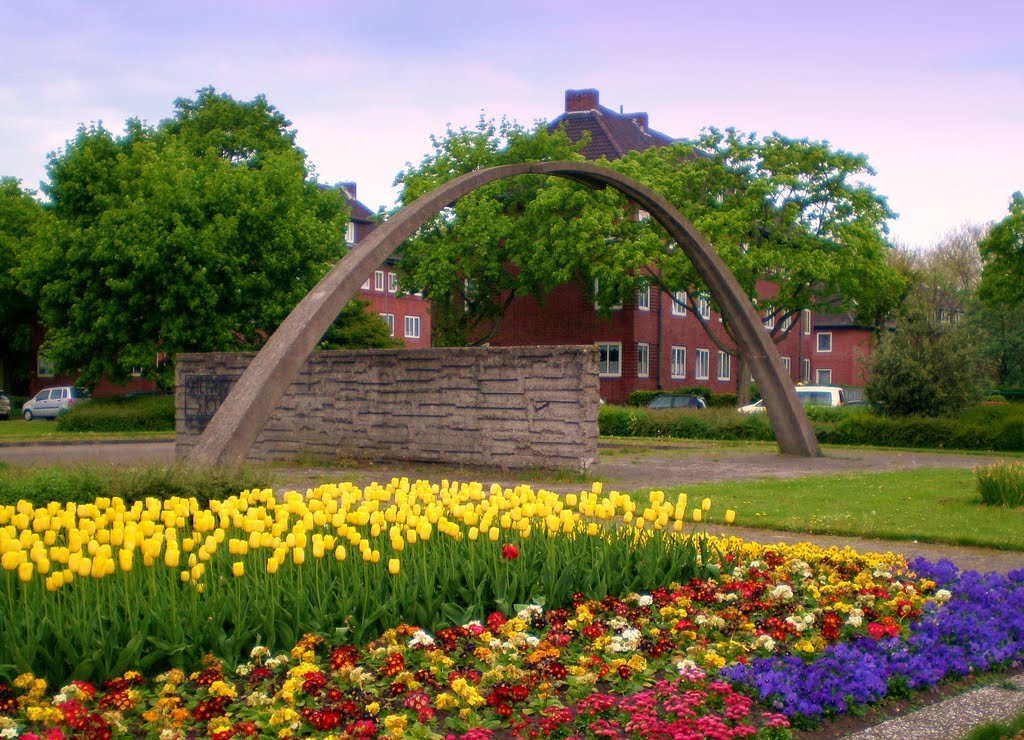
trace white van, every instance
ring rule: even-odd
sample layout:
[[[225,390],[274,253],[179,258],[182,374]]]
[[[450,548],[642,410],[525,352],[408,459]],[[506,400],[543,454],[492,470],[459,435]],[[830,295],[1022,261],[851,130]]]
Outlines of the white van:
[[[841,387],[829,386],[805,385],[795,387],[797,398],[806,405],[836,407],[846,404],[846,393]],[[739,408],[740,413],[757,413],[765,410],[764,399],[760,399],[756,402]]]

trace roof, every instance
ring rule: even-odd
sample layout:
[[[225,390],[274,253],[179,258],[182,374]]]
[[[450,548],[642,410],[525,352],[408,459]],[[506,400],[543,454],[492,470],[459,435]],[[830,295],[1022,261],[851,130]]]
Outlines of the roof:
[[[337,190],[342,194],[350,211],[349,219],[354,222],[366,224],[372,224],[376,223],[373,212],[364,204],[356,199],[353,195],[355,191],[355,183],[339,183],[335,185],[329,185],[317,183],[318,187],[322,190]]]
[[[647,115],[640,113],[617,113],[601,105],[589,110],[566,112],[548,124],[548,131],[554,131],[563,125],[571,141],[578,142],[587,131],[591,132],[591,141],[581,152],[586,159],[592,160],[604,157],[610,160],[616,159],[631,151],[642,151],[654,146],[664,146],[674,143],[675,139],[646,126]]]

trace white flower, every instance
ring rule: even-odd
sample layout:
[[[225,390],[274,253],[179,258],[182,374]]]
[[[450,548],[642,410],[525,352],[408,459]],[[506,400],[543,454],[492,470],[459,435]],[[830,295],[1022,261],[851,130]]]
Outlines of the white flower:
[[[864,612],[858,608],[853,608],[849,613],[846,623],[854,627],[858,627],[862,624]]]
[[[270,652],[268,648],[264,646],[255,646],[250,653],[250,658],[254,660],[264,657],[269,656]]]
[[[779,584],[774,587],[769,595],[773,598],[784,600],[791,600],[793,597],[793,592],[791,587],[787,584]]]
[[[526,621],[530,621],[533,617],[543,615],[543,608],[539,605],[535,604],[531,604],[526,606],[517,613],[517,617]]]
[[[18,730],[14,727],[6,727],[0,731],[0,737],[5,738],[14,738],[18,737]]]
[[[940,589],[935,592],[934,597],[935,601],[940,604],[944,603],[951,599],[952,595],[950,591],[946,589]]]
[[[650,606],[653,602],[653,598],[648,594],[644,594],[639,597],[638,602],[639,606],[645,607]]]
[[[421,629],[415,631],[409,642],[409,646],[412,647],[422,646],[424,647],[433,645],[435,641],[433,637],[423,630]]]
[[[756,649],[763,649],[769,652],[773,651],[776,643],[770,635],[766,634],[762,634],[755,639],[752,646]]]

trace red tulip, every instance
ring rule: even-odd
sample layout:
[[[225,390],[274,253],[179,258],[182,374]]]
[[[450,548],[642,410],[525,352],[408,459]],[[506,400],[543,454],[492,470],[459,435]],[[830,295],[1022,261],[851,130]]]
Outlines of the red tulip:
[[[506,543],[501,547],[502,557],[509,560],[514,560],[519,556],[519,552],[516,546],[510,543]]]

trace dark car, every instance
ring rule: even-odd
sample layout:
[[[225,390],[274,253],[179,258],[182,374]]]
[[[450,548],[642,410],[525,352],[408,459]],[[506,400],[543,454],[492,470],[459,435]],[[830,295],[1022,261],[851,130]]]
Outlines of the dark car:
[[[707,403],[703,397],[695,395],[661,395],[651,400],[646,408],[653,409],[703,409],[707,408]]]

